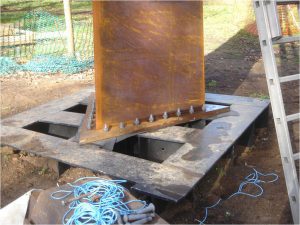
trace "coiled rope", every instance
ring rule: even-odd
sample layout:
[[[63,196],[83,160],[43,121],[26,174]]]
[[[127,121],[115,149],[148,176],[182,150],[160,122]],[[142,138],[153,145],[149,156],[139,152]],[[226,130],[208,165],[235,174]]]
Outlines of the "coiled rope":
[[[71,201],[69,205],[69,210],[64,215],[61,222],[66,225],[76,224],[74,225],[93,224],[109,225],[113,224],[117,221],[118,215],[126,215],[134,213],[143,208],[146,207],[146,201],[134,200],[123,202],[125,195],[125,191],[127,191],[121,184],[126,182],[126,180],[107,180],[94,177],[83,177],[72,183],[67,183],[73,189],[69,190],[59,190],[51,194],[52,199],[61,200],[71,196],[73,194]],[[129,208],[129,203],[142,203],[142,206],[133,210]],[[78,185],[75,184],[86,179],[94,179]]]
[[[256,198],[262,195],[264,191],[265,190],[261,187],[262,183],[272,183],[278,180],[278,175],[275,173],[268,173],[264,174],[260,172],[259,172],[253,168],[254,172],[250,174],[244,178],[244,181],[242,181],[238,189],[238,191],[234,193],[227,198],[222,201],[227,200],[237,195],[244,195],[248,196],[252,198]],[[210,206],[206,207],[205,208],[205,214],[203,218],[204,219],[199,220],[195,219],[202,225],[205,222],[208,216],[208,209],[210,209],[214,208],[218,205],[219,205],[222,200],[221,197],[216,203]],[[243,191],[244,189],[247,185],[254,185],[258,190],[257,192],[253,194]],[[261,180],[261,177],[270,177],[270,176],[274,178],[270,180]]]

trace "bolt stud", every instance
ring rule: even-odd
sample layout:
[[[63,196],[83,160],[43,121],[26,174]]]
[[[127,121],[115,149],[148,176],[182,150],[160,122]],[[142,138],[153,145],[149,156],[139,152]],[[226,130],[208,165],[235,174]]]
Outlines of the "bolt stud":
[[[165,112],[163,114],[163,119],[167,119],[168,118],[168,114],[169,113]]]
[[[149,117],[149,122],[152,123],[150,122],[154,122],[154,117],[151,113]]]
[[[134,121],[134,125],[139,125],[140,123],[139,119],[137,117]]]
[[[124,122],[120,122],[119,127],[120,129],[124,129],[125,127],[125,123]]]
[[[189,111],[190,114],[194,114],[194,107],[192,106],[190,106]]]
[[[109,128],[107,124],[105,122],[103,130],[104,132],[108,132],[109,130]]]
[[[152,203],[150,203],[147,207],[140,209],[136,211],[137,214],[152,213],[156,212],[155,211],[155,205]]]
[[[149,214],[135,214],[125,215],[123,216],[123,220],[125,223],[129,223],[129,221],[133,221],[140,220],[145,218],[150,217],[154,218],[155,217],[155,213],[151,213]]]
[[[181,111],[179,107],[176,112],[177,117],[180,117],[181,115]]]

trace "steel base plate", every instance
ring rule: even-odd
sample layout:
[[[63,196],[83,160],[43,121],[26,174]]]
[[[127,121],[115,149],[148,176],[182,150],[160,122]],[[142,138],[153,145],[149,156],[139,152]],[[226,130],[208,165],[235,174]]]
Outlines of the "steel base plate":
[[[143,132],[136,135],[132,134],[130,138],[122,137],[112,138],[105,142],[90,144],[79,144],[75,135],[82,123],[88,103],[88,98],[95,89],[91,88],[61,99],[56,100],[2,120],[1,125],[1,146],[8,146],[40,156],[54,159],[62,163],[77,167],[87,168],[95,172],[130,181],[131,188],[142,193],[173,202],[177,202],[184,198],[193,188],[237,141],[247,133],[248,128],[255,125],[259,126],[267,120],[268,100],[261,100],[252,98],[215,94],[206,94],[206,104],[230,106],[231,111],[215,115],[215,111],[205,116],[212,116],[202,121],[195,121],[188,126],[170,126],[171,122],[167,127],[151,132]],[[174,123],[188,121],[192,118],[180,120],[176,119]],[[220,111],[229,109],[220,107]],[[203,121],[205,126],[201,126]]]

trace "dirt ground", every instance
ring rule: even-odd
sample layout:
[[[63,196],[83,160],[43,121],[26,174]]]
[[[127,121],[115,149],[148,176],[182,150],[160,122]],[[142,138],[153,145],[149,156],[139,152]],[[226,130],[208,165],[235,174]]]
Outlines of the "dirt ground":
[[[255,145],[241,153],[234,164],[227,170],[217,190],[206,194],[196,195],[199,199],[197,205],[185,201],[176,206],[177,210],[172,214],[165,213],[167,221],[171,223],[197,223],[194,219],[201,219],[204,212],[203,207],[213,204],[220,197],[224,198],[236,191],[243,178],[251,172],[253,167],[264,173],[273,172],[279,174],[279,180],[271,184],[264,184],[264,195],[255,199],[244,196],[238,196],[224,202],[216,208],[209,211],[207,223],[236,223],[283,224],[292,223],[282,166],[271,112],[269,118],[268,128],[256,131]],[[259,45],[257,37],[250,35],[242,30],[218,48],[206,55],[206,78],[207,92],[256,97],[266,99],[268,94]],[[1,77],[1,114],[2,118],[12,115],[49,101],[78,91],[93,84],[92,72],[84,75],[50,75],[46,76],[40,75],[20,75]],[[5,205],[32,188],[46,188],[55,186],[58,181],[55,173],[48,168],[35,163],[34,156],[13,152],[11,148],[3,147],[1,151],[1,208]],[[277,59],[281,64],[279,71],[286,74],[294,74],[299,73],[299,57],[293,54],[299,50],[299,46],[292,46],[278,47],[277,52],[285,52],[284,56]],[[299,84],[289,84],[283,88],[286,93],[285,101],[288,113],[292,113],[299,109]],[[293,141],[299,142],[299,124],[293,124],[291,128]],[[75,178],[85,174],[85,172],[80,173],[76,170],[72,169],[66,172],[68,177]]]
[[[23,111],[46,102],[66,96],[77,92],[83,88],[87,87],[93,84],[93,71],[88,71],[87,73],[81,74],[66,75],[62,74],[48,75],[39,75],[27,73],[21,73],[8,76],[4,76],[0,77],[1,87],[1,117],[4,118],[10,115],[16,114]]]

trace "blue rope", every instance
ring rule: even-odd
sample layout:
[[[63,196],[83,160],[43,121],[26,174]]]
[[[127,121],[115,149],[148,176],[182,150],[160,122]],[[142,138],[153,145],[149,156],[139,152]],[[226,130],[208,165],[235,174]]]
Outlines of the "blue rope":
[[[64,215],[62,221],[63,224],[67,225],[76,224],[74,225],[93,224],[109,225],[113,224],[117,221],[118,215],[127,215],[135,212],[145,207],[147,202],[139,200],[133,200],[125,202],[121,201],[125,198],[125,191],[127,191],[121,184],[126,182],[126,180],[107,180],[94,177],[83,177],[72,183],[67,183],[73,189],[69,190],[59,190],[51,194],[51,198],[57,200],[64,199],[70,196],[75,199],[69,204],[69,210]],[[143,203],[140,208],[132,210],[128,207],[132,203],[138,203]],[[77,185],[77,182],[92,178],[93,180]],[[96,197],[100,201],[95,201]]]
[[[238,191],[229,196],[228,198],[223,200],[228,200],[233,197],[237,195],[244,195],[248,196],[252,198],[256,198],[262,195],[264,191],[261,185],[263,183],[272,183],[278,180],[278,175],[274,173],[268,173],[264,174],[260,172],[259,172],[253,168],[254,172],[245,177],[243,182],[240,185]],[[208,209],[210,209],[214,208],[218,205],[219,205],[222,200],[221,197],[216,203],[210,206],[206,207],[205,208],[205,214],[203,218],[204,219],[198,220],[196,219],[197,222],[202,225],[206,220],[208,216]],[[254,185],[257,189],[259,191],[253,194],[245,192],[242,190],[249,184]],[[273,179],[269,180],[261,180],[260,177],[267,177],[270,176],[274,177]]]

